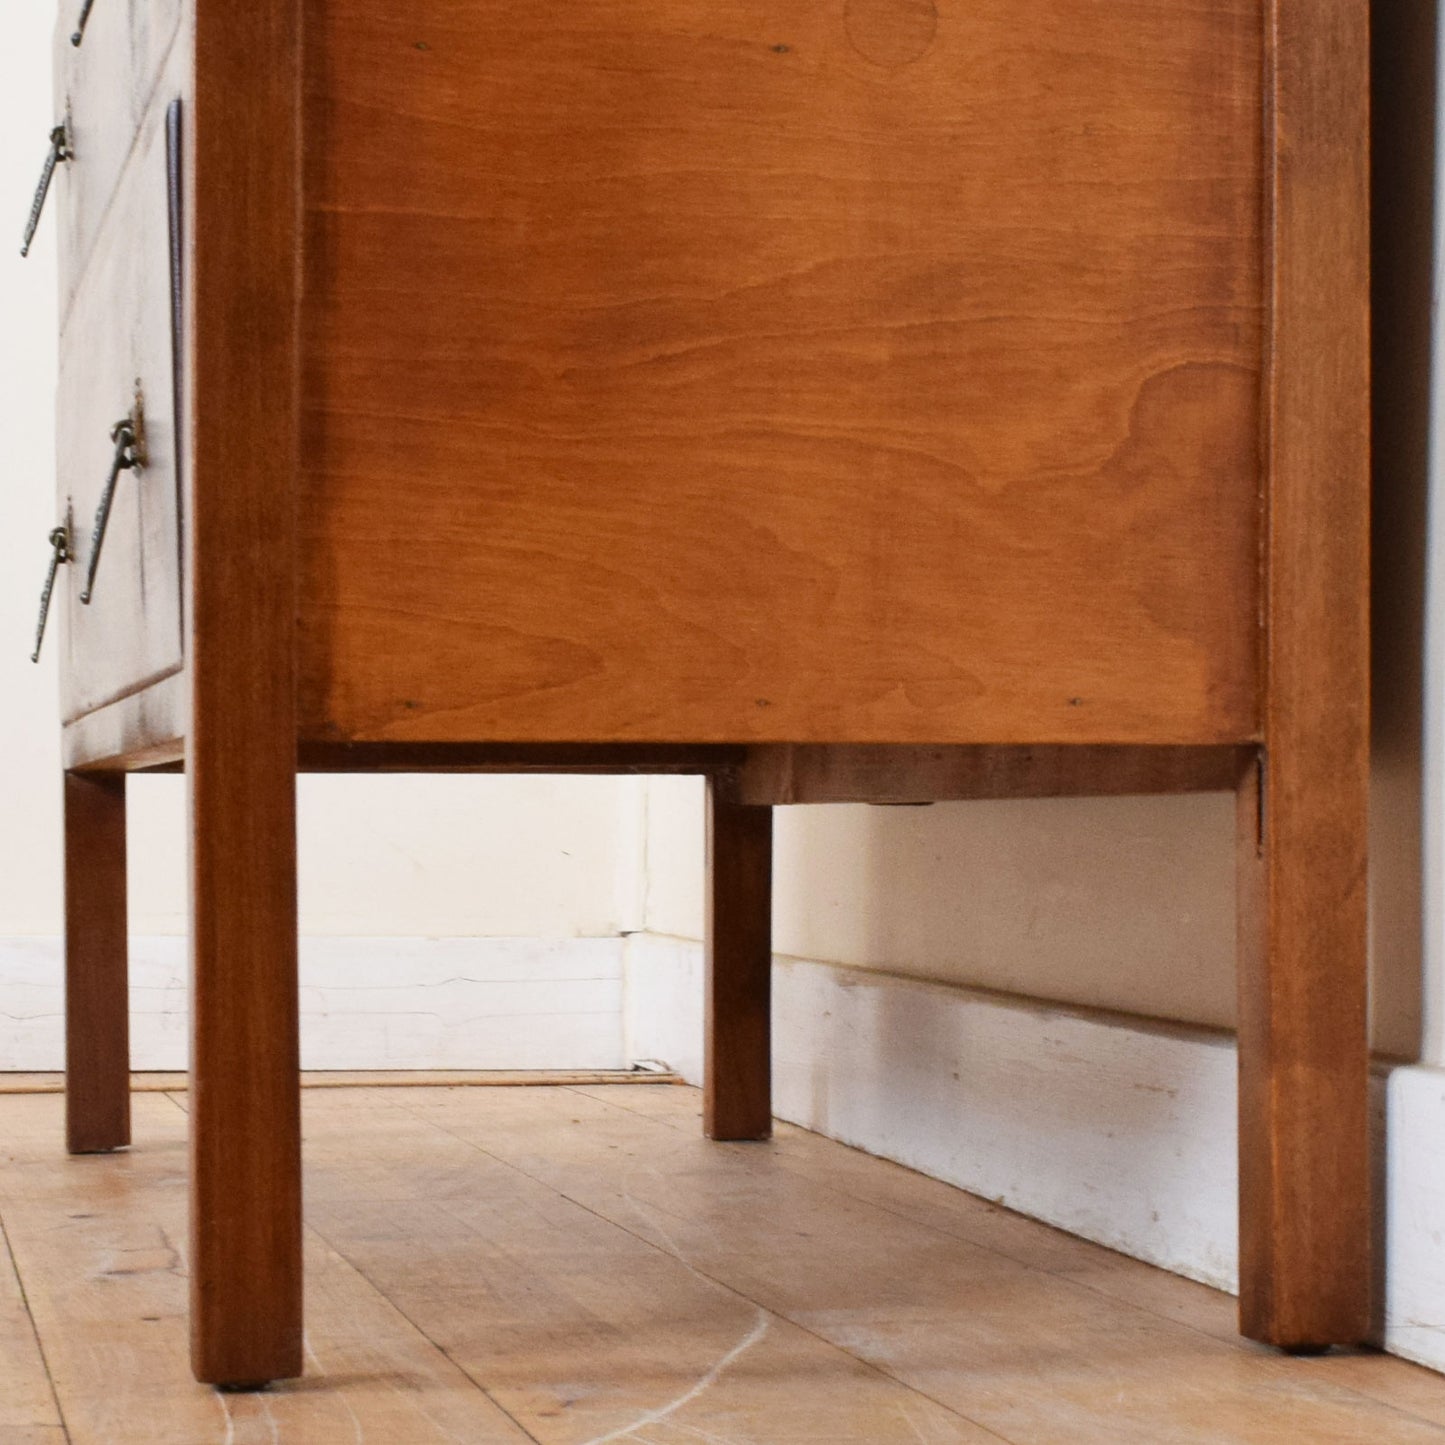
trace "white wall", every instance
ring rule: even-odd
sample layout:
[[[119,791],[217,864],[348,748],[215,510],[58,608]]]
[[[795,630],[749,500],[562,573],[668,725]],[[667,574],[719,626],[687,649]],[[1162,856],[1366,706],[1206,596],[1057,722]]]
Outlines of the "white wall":
[[[630,779],[575,777],[464,777],[391,775],[366,777],[308,776],[299,781],[300,880],[303,934],[335,935],[592,937],[614,935],[629,927],[639,850],[640,784]],[[58,934],[61,928],[58,727],[54,677],[0,717],[0,777],[5,815],[0,834],[0,936]],[[143,935],[185,932],[183,781],[178,777],[134,777],[128,782],[132,928]],[[0,689],[21,667],[8,658],[0,662]]]
[[[34,669],[28,660],[46,554],[46,535],[54,523],[53,378],[55,374],[56,288],[52,234],[47,227],[28,262],[17,257],[20,233],[52,125],[48,60],[51,18],[48,5],[8,6],[6,17],[8,55],[28,57],[27,65],[10,64],[0,96],[0,396],[4,397],[6,444],[0,471],[0,771],[0,884],[19,906],[0,905],[0,932],[25,931],[55,916],[56,881],[39,877],[31,861],[38,855],[54,856],[58,835],[55,800],[58,757],[56,729],[36,725],[56,717],[57,690],[50,664]]]
[[[1204,1026],[1233,1028],[1235,1016],[1233,795],[1203,796],[1036,800],[943,804],[927,808],[791,807],[776,811],[774,942],[780,954]],[[648,787],[647,929],[695,939],[701,933],[701,785],[690,779],[653,779]],[[1418,1050],[1418,924],[1377,908],[1377,932],[1390,923],[1394,947],[1376,949],[1373,1000],[1375,1048],[1409,1058]],[[1382,856],[1377,878],[1395,882],[1387,857]]]
[[[303,935],[565,937],[614,936],[628,926],[640,852],[640,783],[632,779],[577,777],[376,776],[305,776],[298,781],[299,876]],[[132,927],[141,934],[185,931],[183,782],[179,777],[131,778]],[[33,860],[29,870],[50,882],[57,869],[54,855]],[[8,889],[0,891],[0,909],[9,905]],[[12,931],[55,931],[50,927]]]
[[[789,807],[776,812],[774,942],[780,954],[893,971],[903,975],[1225,1027],[1234,1019],[1233,799],[1222,794],[1169,799],[1037,800],[950,804],[919,808],[849,806]],[[654,779],[649,782],[647,927],[654,932],[697,938],[701,930],[701,785],[693,780]]]

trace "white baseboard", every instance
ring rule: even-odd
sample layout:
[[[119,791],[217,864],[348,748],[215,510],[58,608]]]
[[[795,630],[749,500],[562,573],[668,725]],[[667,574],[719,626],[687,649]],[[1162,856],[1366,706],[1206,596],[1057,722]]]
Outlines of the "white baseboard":
[[[308,1069],[609,1069],[623,1067],[621,1018],[623,939],[303,937],[300,956],[302,1062]],[[63,1067],[61,942],[54,938],[0,938],[0,1070],[49,1071]],[[186,1068],[188,1045],[185,939],[167,936],[133,937],[130,964],[132,1065],[137,1069],[166,1071]]]
[[[1393,1353],[1445,1371],[1445,1147],[1445,1070],[1418,1065],[1391,1067],[1385,1080],[1385,1153],[1384,1176],[1386,1310],[1385,1347]]]
[[[823,963],[778,957],[774,969],[774,1100],[777,1116],[936,1177],[1163,1268],[1229,1290],[1237,1289],[1236,1053],[1227,1035],[1079,1011]],[[1377,1072],[1377,1097],[1390,1147],[1384,1170],[1387,1237],[1385,1346],[1396,1354],[1445,1370],[1445,1109],[1445,1073],[1421,1065]],[[625,1053],[665,1060],[691,1082],[700,1082],[702,1055],[702,954],[695,942],[642,934],[629,937],[626,962]]]

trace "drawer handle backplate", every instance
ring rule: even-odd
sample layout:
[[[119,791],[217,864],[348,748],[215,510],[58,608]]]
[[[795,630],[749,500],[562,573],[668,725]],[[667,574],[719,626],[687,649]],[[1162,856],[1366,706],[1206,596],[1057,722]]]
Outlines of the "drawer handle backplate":
[[[20,253],[22,257],[27,256],[40,221],[56,167],[60,162],[73,160],[73,151],[70,144],[68,126],[63,122],[54,127],[50,134],[50,145],[31,207],[25,229]]]
[[[42,590],[34,650],[31,655],[31,663],[38,663],[46,629],[52,596],[59,566],[72,560],[68,525],[62,525],[53,529],[49,535],[51,554],[46,579]]]
[[[118,481],[122,472],[138,469],[143,466],[143,436],[140,407],[138,401],[136,411],[113,426],[110,433],[114,448],[111,466],[98,506],[93,526],[84,587],[79,598],[82,604],[89,605],[92,599],[96,575]]]

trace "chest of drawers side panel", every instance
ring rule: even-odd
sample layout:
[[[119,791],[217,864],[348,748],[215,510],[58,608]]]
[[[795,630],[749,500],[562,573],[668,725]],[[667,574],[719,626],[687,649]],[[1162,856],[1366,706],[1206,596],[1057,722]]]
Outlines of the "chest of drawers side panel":
[[[582,0],[562,18],[499,0],[483,32],[460,0],[391,7],[308,0],[301,647],[303,735],[371,739],[1221,743],[1257,735],[1263,16],[1254,0],[1189,7],[1045,0],[1025,27],[1006,2],[802,7],[709,0],[679,16],[664,0]]]

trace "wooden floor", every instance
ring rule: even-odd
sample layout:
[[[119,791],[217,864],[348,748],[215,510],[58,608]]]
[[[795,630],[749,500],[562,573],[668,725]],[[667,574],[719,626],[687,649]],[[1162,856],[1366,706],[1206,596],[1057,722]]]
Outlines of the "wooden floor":
[[[1290,1360],[1235,1338],[1232,1300],[1018,1217],[945,1186],[787,1126],[772,1145],[708,1145],[698,1136],[699,1095],[681,1086],[596,1085],[542,1088],[356,1088],[307,1091],[308,1377],[257,1395],[221,1395],[190,1382],[185,1359],[185,1093],[137,1094],[134,1150],[119,1156],[65,1159],[60,1098],[52,1093],[0,1097],[0,1445],[243,1445],[539,1441],[719,1445],[729,1442],[1057,1442],[1061,1444],[1281,1442],[1297,1445],[1445,1442],[1445,1379],[1381,1355]]]

